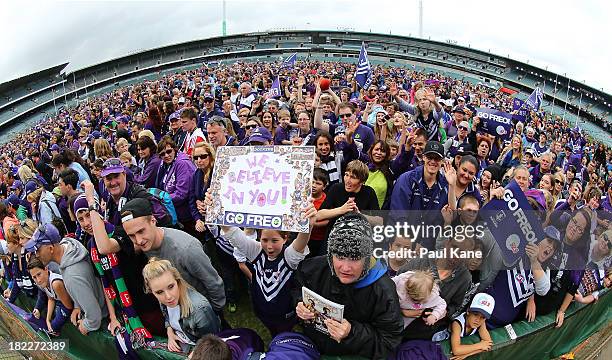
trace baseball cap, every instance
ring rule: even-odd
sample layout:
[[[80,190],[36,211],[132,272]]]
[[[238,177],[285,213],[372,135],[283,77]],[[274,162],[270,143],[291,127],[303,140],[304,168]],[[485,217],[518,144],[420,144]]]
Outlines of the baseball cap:
[[[533,198],[543,210],[546,210],[547,206],[546,205],[546,200],[544,194],[541,190],[535,189],[528,189],[528,190],[524,192],[525,196]]]
[[[180,97],[178,101],[179,104],[184,104],[186,100],[185,99],[184,97]]]
[[[465,111],[463,107],[458,105],[454,107],[452,111],[453,113],[457,112],[465,115]]]
[[[494,309],[495,303],[495,299],[491,295],[484,293],[477,293],[474,297],[468,310],[470,312],[476,312],[482,314],[486,319],[490,318]]]
[[[248,144],[252,142],[258,142],[262,143],[273,140],[272,139],[272,137],[270,133],[266,128],[262,127],[256,127],[252,132],[247,143]]]
[[[170,121],[171,121],[175,119],[180,119],[180,117],[181,111],[176,111],[171,114],[170,113],[169,120]]]
[[[551,225],[550,225],[546,227],[545,226],[544,232],[546,237],[554,240],[559,243],[561,243],[561,238],[559,230],[555,227]]]
[[[50,149],[52,151],[60,151],[60,148],[58,144],[53,144]]]
[[[23,186],[22,182],[19,180],[15,180],[9,189],[12,190],[21,189]]]
[[[39,188],[39,185],[34,181],[28,181],[25,186],[24,192],[26,197],[33,192]]]
[[[215,98],[211,95],[213,94],[207,93],[205,93],[203,97],[205,99],[213,99]]]
[[[460,144],[457,151],[457,155],[463,156],[470,155],[474,155],[474,153],[470,144],[468,143],[464,143]]]
[[[116,158],[110,158],[104,162],[102,171],[101,172],[101,176],[104,177],[110,174],[116,174],[120,173],[125,172],[125,169],[120,159]]]
[[[468,122],[466,121],[461,121],[459,125],[459,127],[464,127],[468,129],[468,133],[470,131],[470,127]]]
[[[133,219],[145,216],[149,216],[153,214],[152,206],[148,199],[140,198],[136,198],[127,202],[123,207],[121,211],[121,219],[122,223]]]
[[[444,151],[443,147],[441,143],[436,141],[428,141],[426,145],[424,150],[423,155],[434,154],[438,155],[441,158],[445,157],[444,156]]]
[[[32,236],[31,240],[28,241],[24,246],[27,252],[35,252],[40,246],[45,245],[50,245],[59,243],[61,240],[61,236],[58,230],[54,225],[49,223],[39,226]]]
[[[16,208],[19,206],[20,202],[20,201],[19,197],[15,194],[11,194],[6,200],[6,202],[5,202],[7,206],[13,206],[11,207]]]
[[[461,96],[457,98],[457,101],[465,101],[465,98]]]
[[[91,134],[94,139],[102,138],[101,137],[101,132],[97,130],[96,130],[91,133]]]
[[[535,152],[533,148],[527,148],[525,151],[526,154],[530,154],[530,155],[534,156]]]

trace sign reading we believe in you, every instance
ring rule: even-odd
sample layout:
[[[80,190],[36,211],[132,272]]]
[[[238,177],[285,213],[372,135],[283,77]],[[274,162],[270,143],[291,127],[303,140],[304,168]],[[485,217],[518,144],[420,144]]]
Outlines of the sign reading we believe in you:
[[[312,175],[314,167],[315,149],[311,146],[233,146],[231,147],[219,147],[210,186],[214,204],[207,209],[206,223],[208,224],[268,229],[295,232],[309,232],[309,220],[302,217],[302,211],[307,207],[312,188]]]

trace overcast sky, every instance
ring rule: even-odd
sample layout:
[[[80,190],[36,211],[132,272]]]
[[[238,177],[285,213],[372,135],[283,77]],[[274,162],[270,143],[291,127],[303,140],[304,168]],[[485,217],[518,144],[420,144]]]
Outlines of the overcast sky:
[[[69,62],[67,72],[135,52],[181,42],[221,35],[222,1],[176,2],[139,1],[135,2],[55,2],[1,1],[0,6],[0,23],[3,27],[2,48],[0,59],[0,83],[64,62]],[[423,0],[423,35],[439,41],[454,40],[460,44],[521,60],[569,76],[573,79],[612,92],[612,72],[609,67],[612,60],[612,49],[610,45],[612,2],[592,0],[575,1],[569,0],[550,1],[528,0],[499,1],[473,0],[459,2],[450,0]],[[227,33],[233,34],[282,28],[335,30],[339,28],[418,36],[418,0],[332,1],[235,1],[227,0]]]

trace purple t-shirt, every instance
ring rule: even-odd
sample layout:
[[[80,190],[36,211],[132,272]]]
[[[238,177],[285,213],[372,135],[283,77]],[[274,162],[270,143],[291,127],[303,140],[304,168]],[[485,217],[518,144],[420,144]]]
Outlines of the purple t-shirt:
[[[374,142],[374,133],[370,127],[360,124],[353,136],[354,141],[359,145],[357,145],[359,148],[361,143],[361,152],[367,152]],[[341,124],[339,125],[333,124],[329,124],[329,132],[333,137],[345,131],[345,126]]]

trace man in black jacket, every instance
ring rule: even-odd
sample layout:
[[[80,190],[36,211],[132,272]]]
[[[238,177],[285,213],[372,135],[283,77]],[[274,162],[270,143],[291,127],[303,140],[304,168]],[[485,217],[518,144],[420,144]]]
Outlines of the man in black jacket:
[[[299,297],[296,309],[297,316],[304,321],[304,332],[314,342],[321,353],[329,355],[349,355],[360,356],[370,359],[385,359],[400,344],[403,322],[395,286],[387,274],[387,268],[383,262],[372,257],[373,249],[373,232],[371,226],[363,215],[352,212],[339,218],[330,232],[328,240],[328,254],[303,261],[297,271],[297,280],[299,284],[334,302],[344,305],[344,317],[341,322],[331,319],[324,320],[330,335],[317,331],[312,321],[316,315],[306,307]]]

